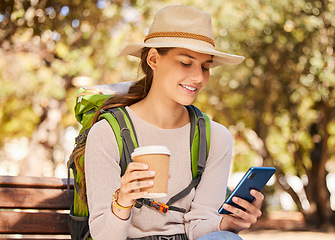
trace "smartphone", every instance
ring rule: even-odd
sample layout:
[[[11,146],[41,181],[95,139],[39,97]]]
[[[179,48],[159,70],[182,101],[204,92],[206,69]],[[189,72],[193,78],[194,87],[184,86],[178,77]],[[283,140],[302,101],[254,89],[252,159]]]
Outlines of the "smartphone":
[[[243,210],[244,211],[246,210],[242,207],[236,204],[231,200],[235,196],[246,200],[251,203],[254,201],[254,197],[250,194],[250,190],[253,189],[258,190],[256,191],[261,191],[271,177],[275,172],[276,169],[273,167],[251,167],[246,173],[236,187],[232,192],[227,198],[224,203],[226,203]],[[232,213],[226,210],[221,206],[218,211],[221,214],[230,214]]]

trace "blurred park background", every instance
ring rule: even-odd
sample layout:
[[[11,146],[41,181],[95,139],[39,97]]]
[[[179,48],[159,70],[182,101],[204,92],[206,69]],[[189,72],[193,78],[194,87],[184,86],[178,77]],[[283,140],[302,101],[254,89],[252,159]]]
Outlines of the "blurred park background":
[[[127,43],[143,41],[155,13],[168,4],[180,3],[196,7],[211,14],[217,50],[245,56],[246,60],[238,66],[225,66],[211,70],[211,80],[194,103],[216,121],[226,126],[234,137],[234,151],[232,171],[229,183],[232,188],[250,166],[276,166],[277,172],[264,191],[266,197],[263,220],[251,230],[271,229],[334,232],[335,224],[335,59],[334,51],[335,15],[335,0],[219,0],[215,1],[205,0],[157,0],[153,1],[137,0],[71,0],[0,0],[0,175],[52,176],[67,177],[67,159],[74,146],[74,140],[80,127],[76,121],[73,110],[78,87],[89,86],[139,79],[138,59],[130,57],[116,58],[118,53]]]

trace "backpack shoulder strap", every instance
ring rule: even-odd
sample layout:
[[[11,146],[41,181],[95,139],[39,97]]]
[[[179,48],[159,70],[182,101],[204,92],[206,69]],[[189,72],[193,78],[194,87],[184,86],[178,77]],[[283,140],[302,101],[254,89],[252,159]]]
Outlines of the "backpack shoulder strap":
[[[193,179],[191,182],[185,189],[170,199],[167,203],[171,210],[182,212],[186,212],[186,210],[181,208],[175,207],[170,205],[190,193],[190,191],[198,185],[205,167],[210,145],[210,123],[209,118],[194,106],[186,106],[190,116],[191,128],[190,135],[191,162]],[[124,107],[114,108],[102,111],[101,118],[105,118],[110,124],[113,129],[117,142],[120,154],[121,177],[125,172],[127,165],[132,161],[130,157],[134,149],[138,147],[138,143],[135,130],[130,117],[129,117],[128,113]],[[136,207],[141,207],[141,202],[144,202],[150,199],[139,199]],[[145,205],[150,205],[150,203]]]
[[[191,155],[192,169],[193,178],[195,178],[204,171],[209,151],[210,141],[210,121],[207,115],[203,113],[196,107],[192,105],[188,105],[190,106],[186,106],[190,116],[191,127],[190,142]]]
[[[132,161],[130,156],[134,149],[138,147],[138,143],[136,133],[133,124],[125,107],[119,107],[117,108],[112,108],[107,110],[103,110],[100,118],[104,118],[108,121],[112,128],[116,138],[120,155],[121,177],[125,173],[127,165]]]
[[[194,188],[199,184],[202,174],[205,168],[207,158],[209,150],[210,142],[210,121],[208,117],[199,110],[199,109],[192,105],[186,107],[190,115],[191,131],[190,137],[191,159],[191,163],[193,178],[190,184],[183,190],[179,193],[172,197],[166,204],[170,205],[175,202],[187,195]]]

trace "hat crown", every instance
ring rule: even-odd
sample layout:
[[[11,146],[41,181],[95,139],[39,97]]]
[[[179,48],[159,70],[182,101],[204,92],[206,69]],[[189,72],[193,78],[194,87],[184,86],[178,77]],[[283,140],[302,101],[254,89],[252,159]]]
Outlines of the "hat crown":
[[[213,62],[210,67],[222,65],[233,65],[241,63],[244,59],[244,57],[221,52],[215,50],[215,46],[212,29],[211,16],[207,13],[192,7],[181,5],[170,5],[157,12],[147,35],[144,40],[144,43],[139,43],[129,44],[120,52],[119,56],[126,55],[141,57],[143,48],[183,48],[200,53],[212,55],[213,57]]]
[[[192,7],[181,5],[172,5],[162,9],[155,14],[154,20],[149,30],[149,34],[161,32],[180,32],[196,34],[205,36],[213,40],[213,34],[212,29],[211,18],[209,14]]]

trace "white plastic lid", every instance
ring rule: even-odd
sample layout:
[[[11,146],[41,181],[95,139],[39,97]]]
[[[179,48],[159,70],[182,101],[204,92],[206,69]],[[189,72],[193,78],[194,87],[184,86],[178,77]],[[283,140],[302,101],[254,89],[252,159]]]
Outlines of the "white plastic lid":
[[[145,154],[162,154],[171,155],[170,150],[165,146],[157,145],[153,145],[151,146],[146,146],[135,148],[134,152],[131,154],[131,158],[132,157]]]

